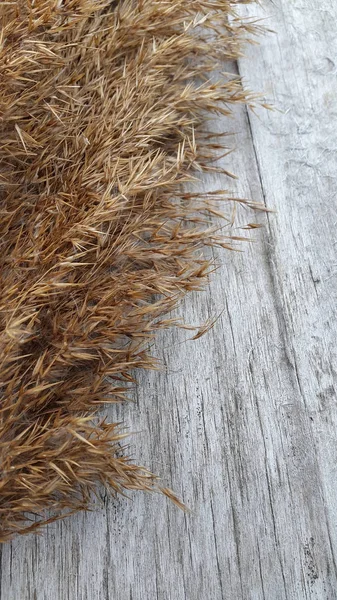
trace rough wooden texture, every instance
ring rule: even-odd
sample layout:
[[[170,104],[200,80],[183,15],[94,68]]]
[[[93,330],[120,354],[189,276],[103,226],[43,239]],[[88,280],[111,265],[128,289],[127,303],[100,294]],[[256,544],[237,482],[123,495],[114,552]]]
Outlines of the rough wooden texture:
[[[189,333],[173,331],[162,334],[153,350],[166,365],[161,373],[141,375],[135,405],[110,408],[109,415],[126,420],[138,434],[132,438],[132,450],[137,458],[156,472],[183,497],[192,510],[187,516],[159,496],[135,494],[131,500],[103,498],[103,506],[94,513],[78,516],[48,527],[43,536],[22,538],[2,547],[1,600],[291,600],[337,598],[337,409],[334,384],[336,364],[336,329],[337,239],[336,235],[337,61],[336,28],[337,6],[334,0],[276,0],[249,11],[268,18],[265,24],[277,32],[262,39],[260,47],[251,47],[237,68],[251,88],[261,90],[284,112],[259,112],[258,116],[242,110],[232,124],[237,151],[225,160],[227,167],[241,175],[239,181],[230,184],[235,194],[261,200],[278,211],[276,215],[257,216],[266,228],[255,233],[256,243],[244,246],[244,253],[219,253],[220,270],[212,276],[210,290],[186,300],[180,311],[187,322],[196,323],[225,309],[212,331],[197,341],[186,341]],[[216,189],[229,185],[225,179],[213,178],[204,182]],[[246,212],[240,220],[257,220]]]

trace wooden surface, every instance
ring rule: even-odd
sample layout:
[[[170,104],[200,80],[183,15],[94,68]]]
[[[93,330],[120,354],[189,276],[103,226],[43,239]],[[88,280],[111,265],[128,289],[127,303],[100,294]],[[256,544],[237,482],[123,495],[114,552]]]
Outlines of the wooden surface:
[[[337,599],[337,407],[334,383],[336,368],[337,213],[336,209],[337,95],[337,3],[333,0],[274,0],[245,11],[267,18],[265,24],[276,32],[261,39],[261,46],[247,49],[247,57],[237,65],[250,88],[261,91],[283,111],[249,113],[243,108],[231,124],[237,149],[223,164],[241,176],[237,183],[213,177],[204,182],[215,189],[231,185],[232,192],[264,202],[278,211],[276,215],[241,214],[241,222],[259,220],[266,227],[254,233],[255,243],[245,245],[242,253],[219,252],[219,268],[206,292],[187,298],[179,312],[193,325],[224,310],[212,331],[197,341],[185,341],[190,333],[173,331],[161,335],[152,351],[164,361],[163,372],[141,375],[135,404],[110,408],[109,417],[124,419],[137,434],[130,440],[135,458],[163,476],[164,482],[174,488],[192,509],[186,516],[160,496],[140,494],[116,501],[105,497],[98,511],[49,526],[42,537],[30,536],[2,546],[1,600],[330,600]]]

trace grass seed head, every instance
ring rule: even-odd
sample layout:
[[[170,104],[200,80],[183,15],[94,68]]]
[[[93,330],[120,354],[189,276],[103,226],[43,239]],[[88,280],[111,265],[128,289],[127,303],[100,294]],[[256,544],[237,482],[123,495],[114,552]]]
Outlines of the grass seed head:
[[[118,424],[109,424],[95,417],[97,406],[106,401],[121,401],[135,369],[157,366],[145,347],[157,329],[173,322],[165,317],[187,291],[200,289],[212,265],[201,255],[204,244],[231,247],[231,241],[210,225],[209,215],[219,214],[219,192],[202,196],[182,189],[202,170],[215,170],[214,157],[226,149],[220,138],[202,130],[205,113],[229,115],[233,104],[254,101],[243,89],[239,79],[224,73],[217,80],[210,74],[216,66],[240,57],[242,43],[256,26],[235,16],[235,0],[122,0],[117,2],[94,0],[22,0],[0,3],[0,245],[0,397],[0,540],[5,541],[18,532],[28,532],[48,521],[87,507],[96,484],[103,484],[113,491],[158,489],[154,476],[119,453],[122,433]],[[169,489],[163,493],[180,503]]]

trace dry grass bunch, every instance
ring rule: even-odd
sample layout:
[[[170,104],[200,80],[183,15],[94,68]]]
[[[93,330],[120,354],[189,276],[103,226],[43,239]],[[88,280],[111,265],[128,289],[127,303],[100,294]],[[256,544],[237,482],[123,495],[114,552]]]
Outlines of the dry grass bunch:
[[[153,476],[116,452],[122,435],[119,427],[94,417],[100,403],[122,401],[133,369],[153,367],[153,361],[146,350],[146,343],[156,330],[172,323],[165,316],[188,290],[199,290],[211,264],[202,256],[202,245],[230,245],[230,240],[219,236],[208,222],[214,207],[211,197],[184,192],[183,185],[204,169],[214,169],[210,162],[222,144],[202,131],[203,115],[210,112],[230,114],[231,104],[248,100],[239,80],[224,76],[211,82],[208,75],[218,63],[239,57],[241,42],[253,27],[235,16],[235,3],[228,0],[128,0],[117,2],[98,0],[20,0],[0,3],[0,76],[1,80],[0,213],[1,268],[0,327],[0,538],[4,542],[17,532],[26,532],[46,522],[46,510],[51,509],[55,517],[86,507],[98,482],[115,491],[153,488]]]

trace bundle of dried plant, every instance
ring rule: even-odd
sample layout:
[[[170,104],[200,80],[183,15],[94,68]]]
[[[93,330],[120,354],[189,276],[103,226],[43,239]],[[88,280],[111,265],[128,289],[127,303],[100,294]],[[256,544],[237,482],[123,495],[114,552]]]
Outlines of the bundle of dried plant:
[[[231,240],[218,235],[208,219],[214,209],[211,197],[184,192],[184,184],[208,166],[221,145],[201,129],[205,112],[229,115],[233,103],[248,101],[240,81],[225,75],[213,82],[208,75],[221,61],[238,58],[242,42],[254,27],[235,16],[235,2],[227,0],[127,0],[116,2],[101,0],[20,0],[0,3],[1,39],[0,43],[1,113],[0,182],[1,297],[0,302],[0,538],[7,541],[15,532],[28,532],[46,522],[49,509],[54,519],[87,506],[93,490],[100,483],[117,492],[127,489],[154,489],[154,476],[118,453],[122,434],[117,424],[109,424],[94,417],[99,404],[122,400],[134,369],[154,367],[145,345],[157,329],[172,324],[166,316],[188,290],[199,290],[211,265],[202,255],[203,245],[230,246]]]

